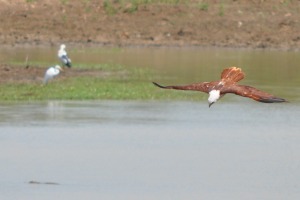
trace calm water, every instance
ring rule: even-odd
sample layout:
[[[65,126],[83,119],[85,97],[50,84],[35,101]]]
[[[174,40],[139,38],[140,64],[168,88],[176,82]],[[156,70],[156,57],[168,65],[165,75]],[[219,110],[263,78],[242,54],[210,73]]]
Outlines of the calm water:
[[[126,67],[146,67],[161,73],[161,82],[166,83],[183,83],[206,80],[213,80],[218,78],[221,70],[225,67],[233,65],[242,67],[247,77],[242,83],[253,85],[288,99],[291,103],[277,104],[264,104],[228,95],[208,109],[205,95],[199,94],[199,102],[147,101],[55,101],[0,104],[0,199],[65,199],[228,199],[232,200],[237,199],[300,199],[300,127],[299,120],[300,112],[299,69],[300,57],[297,52],[202,49],[170,49],[106,48],[100,49],[92,48],[70,47],[69,53],[74,63],[109,63],[120,64]],[[28,54],[30,62],[40,62],[51,65],[57,62],[56,49],[44,48],[34,49],[28,48],[0,49],[0,62],[22,62]],[[58,185],[44,184],[29,184],[29,181],[54,182]]]
[[[300,199],[300,165],[299,104],[262,104],[246,101],[230,103],[220,102],[209,109],[206,102],[180,102],[98,101],[86,102],[51,101],[37,103],[1,105],[0,124],[0,171],[1,175],[0,186],[0,199],[87,199],[234,199]],[[54,182],[60,185],[28,184],[29,181]]]

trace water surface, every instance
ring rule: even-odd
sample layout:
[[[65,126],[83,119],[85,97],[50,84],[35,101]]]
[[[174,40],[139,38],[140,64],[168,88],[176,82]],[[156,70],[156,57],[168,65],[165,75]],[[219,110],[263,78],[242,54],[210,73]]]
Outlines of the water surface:
[[[237,50],[231,49],[163,48],[93,48],[67,46],[75,68],[83,64],[118,64],[128,68],[148,68],[161,75],[155,80],[165,84],[198,82],[218,79],[223,68],[234,65],[241,67],[246,73],[246,78],[241,84],[249,84],[289,100],[291,103],[273,104],[265,104],[232,95],[225,97],[208,109],[206,94],[199,94],[199,102],[153,101],[55,101],[12,103],[0,104],[0,199],[73,199],[228,199],[232,200],[249,199],[293,199],[298,200],[300,196],[300,154],[299,118],[300,114],[299,67],[300,57],[298,52]],[[23,62],[27,55],[31,63],[45,63],[45,67],[57,63],[57,48],[4,48],[0,49],[0,63]],[[57,185],[45,184],[29,184],[30,181],[58,183]]]
[[[98,101],[55,101],[1,105],[0,124],[0,171],[1,175],[0,188],[0,197],[6,199],[50,199],[200,199],[299,199],[300,175],[299,167],[300,137],[299,132],[300,126],[298,121],[300,113],[299,105],[294,103],[284,104],[262,104],[246,100],[230,102],[218,102],[209,109],[206,102]],[[32,181],[53,182],[59,185],[35,184],[28,184]]]

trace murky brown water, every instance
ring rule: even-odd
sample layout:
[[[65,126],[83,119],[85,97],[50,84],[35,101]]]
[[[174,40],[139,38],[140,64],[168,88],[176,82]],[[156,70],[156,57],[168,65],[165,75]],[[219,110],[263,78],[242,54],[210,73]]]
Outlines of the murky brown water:
[[[216,79],[224,67],[234,65],[242,67],[247,74],[243,83],[259,87],[291,101],[283,104],[262,104],[244,98],[226,97],[209,109],[206,101],[193,102],[117,101],[56,101],[0,104],[0,199],[97,199],[273,199],[300,199],[300,176],[299,165],[300,144],[299,70],[298,63],[300,58],[296,52],[201,49],[140,49],[136,48],[120,49],[115,48],[107,49],[69,49],[74,63],[115,63],[130,67],[146,67],[162,73],[161,82],[166,83],[183,83]],[[13,50],[0,50],[0,61],[22,61],[28,53],[31,60],[52,64],[57,62],[56,49],[33,49],[17,48]],[[29,184],[30,181],[59,183],[58,185],[44,184]]]

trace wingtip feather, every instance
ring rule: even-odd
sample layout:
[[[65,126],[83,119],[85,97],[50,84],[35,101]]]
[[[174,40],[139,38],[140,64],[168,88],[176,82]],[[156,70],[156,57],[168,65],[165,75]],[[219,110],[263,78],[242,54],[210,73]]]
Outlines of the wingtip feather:
[[[154,85],[160,88],[166,88],[166,87],[159,84],[155,82],[152,82]]]
[[[264,99],[260,102],[269,103],[279,103],[288,102],[286,99],[275,97],[272,98]]]

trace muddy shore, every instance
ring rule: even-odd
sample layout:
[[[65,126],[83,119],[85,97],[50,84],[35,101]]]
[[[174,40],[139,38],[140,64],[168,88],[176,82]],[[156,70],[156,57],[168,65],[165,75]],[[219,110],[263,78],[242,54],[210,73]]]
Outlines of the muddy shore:
[[[49,0],[0,0],[0,16],[3,20],[0,24],[0,43],[7,46],[22,45],[57,45],[63,42],[88,45],[101,45],[124,46],[128,45],[141,46],[189,46],[243,48],[264,48],[286,50],[298,50],[300,46],[300,1],[286,1],[282,0],[270,1],[254,0],[250,1],[242,0],[208,1],[190,0],[183,0],[178,3],[147,3],[133,4],[134,1],[101,1],[91,0],[87,1]]]

